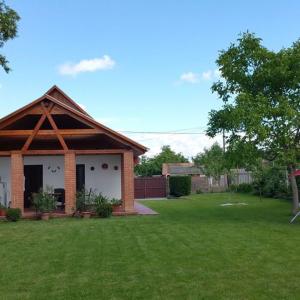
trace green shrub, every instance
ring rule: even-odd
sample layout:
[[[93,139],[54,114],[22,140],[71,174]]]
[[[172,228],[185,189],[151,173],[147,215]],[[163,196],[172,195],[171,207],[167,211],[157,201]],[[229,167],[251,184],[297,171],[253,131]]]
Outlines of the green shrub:
[[[6,217],[8,221],[15,222],[19,220],[21,216],[21,210],[18,208],[8,208],[6,211]]]
[[[76,195],[76,209],[78,212],[91,211],[93,207],[95,198],[96,197],[94,192],[92,189],[89,191],[84,188],[83,189],[77,192]]]
[[[111,199],[110,200],[110,204],[111,202],[112,206],[117,206],[122,205],[123,201],[120,199],[113,198]]]
[[[48,213],[54,210],[56,205],[56,200],[54,195],[54,191],[52,187],[48,186],[47,185],[45,190],[41,189],[40,190],[39,192],[34,194],[33,197],[33,204],[37,213]]]
[[[170,195],[172,195],[178,197],[189,195],[191,192],[191,177],[189,176],[173,176],[169,177],[169,183]]]
[[[238,185],[231,185],[229,188],[229,190],[234,192],[241,193],[251,193],[253,192],[253,188],[252,184],[244,183],[242,183]]]
[[[100,193],[100,194],[95,197],[94,202],[95,207],[95,211],[98,217],[105,218],[107,218],[111,216],[113,210],[111,201]]]
[[[196,192],[196,194],[202,194],[204,192],[200,189],[197,189]]]
[[[290,185],[287,185],[287,180],[286,173],[285,169],[276,166],[274,167],[266,167],[258,172],[254,173],[254,179],[253,186],[255,195],[260,195],[265,197],[278,198],[291,199],[292,197],[291,189]]]

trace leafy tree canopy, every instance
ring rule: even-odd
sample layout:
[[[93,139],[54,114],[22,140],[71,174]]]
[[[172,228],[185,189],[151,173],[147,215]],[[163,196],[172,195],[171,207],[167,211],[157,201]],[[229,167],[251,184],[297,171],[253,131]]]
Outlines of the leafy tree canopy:
[[[204,149],[204,152],[202,153],[197,154],[193,159],[193,161],[197,166],[201,168],[206,176],[212,177],[216,179],[217,180],[219,180],[220,176],[224,174],[226,171],[226,163],[225,156],[223,150],[218,143],[214,143],[209,149]]]
[[[17,33],[17,22],[18,22],[20,18],[16,11],[15,11],[8,6],[6,5],[4,1],[0,0],[0,48],[2,48],[7,41],[16,37]],[[5,56],[4,56],[0,54],[0,65],[7,73],[11,70],[10,69],[8,65],[8,61]]]
[[[181,153],[177,153],[173,151],[170,147],[171,146],[166,145],[161,148],[161,152],[155,156],[151,158],[147,158],[146,156],[142,156],[142,157],[139,164],[135,167],[135,173],[140,176],[144,176],[161,175],[162,173],[162,164],[165,163],[173,163],[188,162],[188,159],[184,157]]]
[[[277,160],[282,164],[289,167],[290,171],[294,170],[300,157],[300,40],[296,41],[291,47],[282,49],[277,52],[269,50],[261,44],[261,39],[250,33],[246,32],[239,37],[236,43],[231,44],[229,48],[221,52],[217,60],[217,64],[222,75],[221,79],[212,85],[212,91],[217,93],[223,102],[223,107],[219,110],[212,110],[209,115],[209,120],[207,134],[212,137],[225,130],[227,137],[228,148],[234,149],[241,147],[248,150],[248,158],[253,160],[258,153],[262,153],[267,160]],[[293,178],[292,183],[294,199],[294,212],[298,204],[298,192]]]

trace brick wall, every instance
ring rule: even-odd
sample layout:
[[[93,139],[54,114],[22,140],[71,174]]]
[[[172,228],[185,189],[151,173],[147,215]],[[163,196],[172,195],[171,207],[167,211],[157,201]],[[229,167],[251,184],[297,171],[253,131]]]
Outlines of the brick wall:
[[[12,153],[11,156],[11,207],[14,208],[20,208],[23,213],[24,210],[24,173],[23,158],[21,154],[19,153]]]
[[[66,214],[71,214],[75,211],[76,207],[76,162],[75,153],[73,152],[69,152],[65,154],[64,159],[64,166],[65,174],[64,172],[65,188],[65,210]]]

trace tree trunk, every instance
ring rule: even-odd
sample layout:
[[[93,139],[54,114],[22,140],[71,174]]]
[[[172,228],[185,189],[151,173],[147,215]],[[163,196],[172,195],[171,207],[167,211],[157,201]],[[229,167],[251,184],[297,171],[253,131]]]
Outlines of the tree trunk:
[[[292,166],[290,166],[290,180],[292,189],[293,201],[292,213],[295,215],[299,210],[299,197],[298,188],[296,180],[296,177],[291,175],[295,170],[296,169]]]

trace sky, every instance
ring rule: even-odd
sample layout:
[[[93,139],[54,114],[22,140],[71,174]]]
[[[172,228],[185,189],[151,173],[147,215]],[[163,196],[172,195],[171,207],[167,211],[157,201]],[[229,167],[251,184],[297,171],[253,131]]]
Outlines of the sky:
[[[182,1],[154,0],[117,0],[87,0],[83,1],[65,0],[33,0],[19,1],[7,0],[6,3],[16,10],[20,16],[18,37],[5,45],[0,52],[8,57],[12,70],[8,75],[0,69],[0,118],[44,94],[52,85],[56,84],[81,105],[98,121],[115,130],[120,131],[149,148],[148,156],[158,153],[162,145],[170,145],[175,151],[180,152],[189,157],[193,156],[216,141],[221,142],[221,137],[212,140],[203,134],[207,124],[209,110],[221,108],[221,101],[211,91],[211,84],[219,78],[219,73],[215,62],[221,49],[225,49],[238,38],[239,34],[248,30],[255,33],[263,39],[263,45],[275,51],[289,46],[300,37],[300,1],[241,1],[186,0]],[[141,132],[177,132],[202,134],[158,134],[128,133],[128,131]]]

